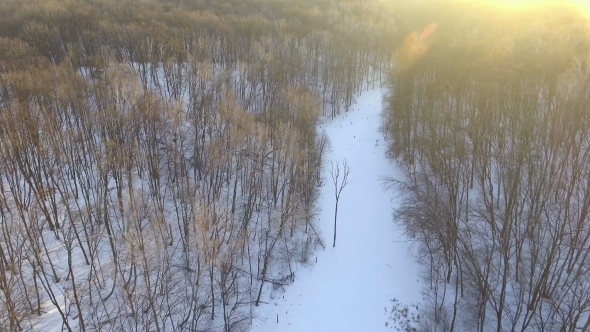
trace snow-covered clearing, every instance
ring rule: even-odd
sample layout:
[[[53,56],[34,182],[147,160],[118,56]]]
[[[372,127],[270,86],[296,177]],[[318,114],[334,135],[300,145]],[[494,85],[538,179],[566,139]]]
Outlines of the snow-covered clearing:
[[[375,89],[363,93],[349,111],[332,120],[325,120],[320,129],[325,129],[331,141],[331,149],[325,159],[324,181],[319,202],[318,224],[327,248],[319,251],[311,258],[318,261],[309,268],[300,267],[296,272],[294,284],[287,286],[284,292],[276,291],[266,297],[265,304],[258,307],[258,318],[253,322],[252,332],[289,331],[372,331],[391,330],[394,326],[388,319],[392,299],[397,299],[403,306],[421,302],[422,285],[419,279],[419,268],[409,250],[410,245],[403,233],[392,223],[392,208],[395,204],[395,193],[384,190],[381,178],[393,176],[399,178],[385,154],[386,145],[379,130],[380,113],[383,89]],[[329,172],[330,160],[336,161],[347,159],[352,171],[351,176],[352,182],[344,188],[339,203],[337,240],[335,249],[332,245],[335,200],[333,183]]]

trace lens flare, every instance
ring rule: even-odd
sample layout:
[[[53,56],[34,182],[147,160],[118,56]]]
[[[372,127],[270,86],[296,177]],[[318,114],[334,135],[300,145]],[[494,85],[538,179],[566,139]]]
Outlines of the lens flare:
[[[427,53],[428,49],[430,48],[431,38],[437,29],[437,23],[431,23],[423,29],[421,33],[415,31],[408,35],[401,46],[398,50],[396,58],[396,67],[398,71],[404,71],[411,67],[414,63]]]

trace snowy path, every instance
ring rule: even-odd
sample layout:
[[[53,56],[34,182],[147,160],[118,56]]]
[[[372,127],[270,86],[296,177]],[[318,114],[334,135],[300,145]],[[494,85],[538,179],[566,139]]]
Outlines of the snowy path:
[[[291,331],[303,332],[326,331],[360,331],[392,331],[385,323],[389,314],[384,311],[386,307],[391,308],[390,300],[395,298],[406,304],[421,302],[421,285],[418,281],[418,266],[409,253],[405,236],[392,223],[392,201],[393,193],[384,191],[380,179],[386,176],[395,176],[394,166],[386,159],[383,137],[378,131],[383,90],[370,90],[359,96],[351,111],[323,124],[331,141],[332,149],[327,155],[320,201],[319,226],[326,244],[326,250],[319,249],[316,254],[319,262],[308,268],[298,268],[295,283],[287,287],[284,294],[274,294],[275,299],[265,298],[269,303],[257,309],[258,318],[253,322],[252,332]],[[352,182],[343,190],[339,203],[337,243],[336,248],[332,248],[334,208],[334,188],[329,172],[329,161],[346,159],[351,167]]]

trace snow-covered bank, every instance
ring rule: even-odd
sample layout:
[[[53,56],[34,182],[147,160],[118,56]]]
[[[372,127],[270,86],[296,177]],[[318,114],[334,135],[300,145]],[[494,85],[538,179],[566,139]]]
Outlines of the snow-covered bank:
[[[331,120],[327,120],[321,126],[328,134],[332,147],[325,160],[324,182],[319,203],[320,210],[318,224],[326,244],[326,249],[317,251],[317,263],[310,268],[298,268],[295,283],[287,287],[284,293],[276,292],[265,299],[268,303],[258,308],[258,318],[254,321],[251,332],[288,331],[390,331],[393,326],[388,320],[391,302],[394,298],[407,305],[421,301],[421,283],[418,275],[419,267],[409,252],[409,244],[401,231],[397,229],[392,221],[393,192],[385,192],[381,179],[390,176],[396,177],[395,168],[386,157],[382,134],[378,130],[383,89],[364,92],[350,110]],[[328,170],[330,161],[347,160],[352,170],[351,177],[352,181],[343,191],[339,202],[337,243],[336,248],[332,248],[335,197],[333,184]]]

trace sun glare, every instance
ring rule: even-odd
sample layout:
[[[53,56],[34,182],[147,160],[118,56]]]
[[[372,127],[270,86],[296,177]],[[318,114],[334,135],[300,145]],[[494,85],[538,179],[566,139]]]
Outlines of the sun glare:
[[[463,2],[467,4],[479,4],[502,10],[507,10],[518,11],[542,8],[551,7],[573,7],[582,10],[586,13],[590,13],[590,0],[461,0],[457,2]]]

